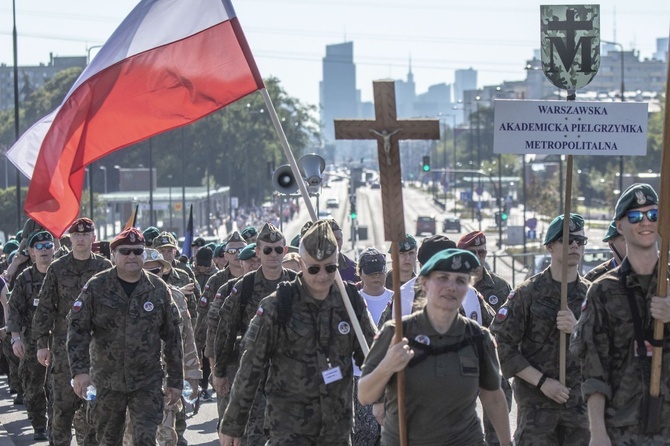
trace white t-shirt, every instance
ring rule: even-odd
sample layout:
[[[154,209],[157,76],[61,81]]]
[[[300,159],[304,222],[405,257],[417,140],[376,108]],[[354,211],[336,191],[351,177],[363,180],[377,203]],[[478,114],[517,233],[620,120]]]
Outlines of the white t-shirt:
[[[393,295],[393,291],[386,288],[384,288],[384,292],[378,296],[372,296],[368,294],[361,290],[360,293],[366,302],[369,311],[375,324],[378,323],[382,313],[388,304]]]

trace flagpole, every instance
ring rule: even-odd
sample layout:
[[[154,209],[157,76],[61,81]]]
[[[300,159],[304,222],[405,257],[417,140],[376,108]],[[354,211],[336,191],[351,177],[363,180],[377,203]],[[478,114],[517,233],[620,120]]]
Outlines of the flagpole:
[[[14,74],[14,109],[15,139],[18,141],[20,135],[19,108],[19,97],[18,74],[18,59],[17,38],[16,15],[16,11],[15,0],[13,0],[13,52]],[[21,224],[22,219],[21,216],[22,212],[21,205],[20,182],[20,172],[18,168],[16,168],[16,186],[17,220],[17,231],[21,229],[22,225]]]
[[[309,197],[309,193],[304,181],[301,181],[302,175],[299,169],[288,142],[273,104],[266,88],[260,90],[278,136],[285,154],[289,162],[293,175],[296,180],[312,221],[317,221],[317,216],[314,207]],[[367,356],[369,347],[363,333],[350,301],[347,297],[347,293],[338,269],[336,277],[336,283],[340,293],[363,353]]]

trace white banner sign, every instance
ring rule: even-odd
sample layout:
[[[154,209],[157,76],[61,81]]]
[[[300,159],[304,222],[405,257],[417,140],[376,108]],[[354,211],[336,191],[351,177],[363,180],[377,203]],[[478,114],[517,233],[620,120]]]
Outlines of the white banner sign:
[[[521,154],[597,155],[608,156],[633,155],[646,155],[647,142],[648,103],[599,102],[507,100],[495,100],[494,137],[494,153]]]

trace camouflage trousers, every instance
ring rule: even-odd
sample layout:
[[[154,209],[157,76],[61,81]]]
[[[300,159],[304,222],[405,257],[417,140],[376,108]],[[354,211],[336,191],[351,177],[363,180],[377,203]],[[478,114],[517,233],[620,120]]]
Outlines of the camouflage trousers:
[[[660,430],[660,432],[652,435],[645,435],[638,424],[634,426],[614,427],[607,427],[608,435],[609,435],[612,446],[667,446],[670,442],[670,427],[665,427]]]
[[[49,375],[49,387],[51,394],[53,417],[51,421],[51,443],[55,446],[70,446],[72,437],[72,429],[75,418],[75,413],[81,408],[83,408],[83,413],[86,413],[86,402],[78,397],[74,392],[70,384],[71,376],[69,372],[56,372],[55,366]],[[78,444],[83,445],[93,445],[97,444],[95,437],[95,431],[88,417],[81,417],[75,427],[78,433]]]
[[[263,386],[261,384],[258,389],[252,406],[249,415],[245,431],[240,443],[240,446],[261,446],[266,444],[267,438],[264,428],[264,424],[266,403],[266,399]],[[282,443],[285,444],[293,444],[291,443]]]
[[[24,357],[20,361],[19,372],[24,393],[24,401],[27,413],[33,428],[45,430],[47,426],[46,409],[47,404],[46,399],[45,387],[46,381],[46,368],[37,361],[36,353],[35,349],[28,348]]]
[[[487,415],[484,411],[483,417],[484,431],[486,444],[489,446],[495,446],[499,445],[498,439],[492,424]],[[509,410],[511,410],[513,397],[513,393],[509,381],[502,377],[501,378],[501,387],[504,391]]]
[[[164,398],[161,381],[157,381],[135,391],[127,393],[104,388],[98,388],[96,402],[93,408],[93,417],[96,429],[98,444],[103,445],[118,445],[122,444],[126,419],[126,411],[128,411],[134,446],[155,445],[158,427],[163,418]]]
[[[351,446],[351,441],[349,437],[343,438],[328,438],[305,436],[293,433],[288,433],[276,435],[276,436],[271,433],[270,437],[264,446],[288,446],[286,445],[294,446]]]
[[[218,416],[217,431],[218,429],[224,414],[229,401],[230,394],[220,395],[217,391],[216,396],[217,410]],[[238,363],[233,366],[228,366],[226,369],[226,376],[231,384],[231,386],[233,382],[238,368]]]
[[[10,389],[19,393],[23,393],[23,390],[19,372],[20,359],[13,353],[13,349],[11,345],[11,333],[8,333],[2,341],[2,350],[7,360],[9,369],[8,378],[8,382]]]
[[[539,409],[531,407],[518,406],[517,427],[514,436],[514,445],[521,446],[588,446],[590,438],[586,405],[582,405],[577,407],[557,409]]]
[[[165,406],[163,414],[163,419],[157,430],[156,441],[159,446],[177,446],[178,437],[175,428],[176,415],[182,405],[181,400],[177,404],[170,406]],[[123,441],[123,446],[133,446],[133,436],[132,423],[130,423],[130,414],[128,414],[126,421],[126,426]]]

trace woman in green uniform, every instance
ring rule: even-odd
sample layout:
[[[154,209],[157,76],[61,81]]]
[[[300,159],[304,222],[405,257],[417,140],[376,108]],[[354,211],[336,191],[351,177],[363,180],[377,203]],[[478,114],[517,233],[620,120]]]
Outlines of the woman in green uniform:
[[[433,256],[421,269],[420,278],[426,297],[424,309],[402,319],[404,337],[400,343],[392,345],[395,329],[394,321],[387,322],[378,335],[364,363],[358,391],[358,399],[365,405],[385,399],[386,414],[382,434],[382,446],[399,445],[398,406],[396,372],[405,369],[405,408],[408,442],[412,446],[484,445],[482,426],[476,412],[476,398],[479,397],[491,420],[502,446],[511,445],[508,409],[504,394],[500,387],[500,373],[495,343],[489,331],[458,313],[468,289],[470,274],[480,264],[475,255],[466,250],[447,249]]]

